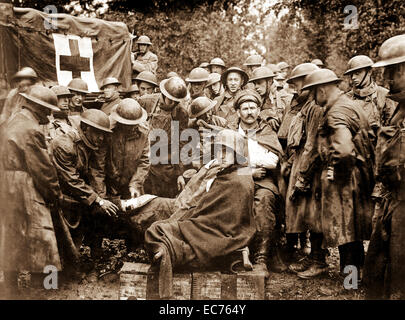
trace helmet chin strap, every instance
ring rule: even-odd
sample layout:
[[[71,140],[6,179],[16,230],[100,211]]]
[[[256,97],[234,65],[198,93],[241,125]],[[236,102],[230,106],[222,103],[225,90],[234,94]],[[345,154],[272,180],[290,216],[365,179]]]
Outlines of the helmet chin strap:
[[[362,81],[360,82],[358,87],[361,88],[365,87],[364,86],[363,83],[370,71],[370,69],[366,69],[366,72],[364,76],[363,77]]]

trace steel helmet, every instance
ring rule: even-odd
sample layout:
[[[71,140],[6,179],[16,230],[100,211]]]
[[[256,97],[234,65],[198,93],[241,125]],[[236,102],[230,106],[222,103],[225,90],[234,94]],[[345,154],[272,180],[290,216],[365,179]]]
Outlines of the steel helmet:
[[[252,73],[252,77],[250,78],[249,82],[254,82],[254,81],[262,79],[266,79],[275,77],[275,75],[271,69],[267,67],[263,66],[261,67],[255,68]]]
[[[365,68],[370,68],[372,67],[374,63],[368,56],[364,55],[359,55],[351,58],[348,62],[348,68],[344,73],[344,75],[347,75],[357,70]]]
[[[209,67],[209,63],[207,62],[203,62],[198,66],[201,68],[208,68]]]
[[[229,129],[223,129],[216,134],[214,138],[214,144],[219,145],[223,145],[233,150],[238,154],[240,155],[244,155],[245,153],[246,141],[244,137],[236,131]]]
[[[379,56],[381,60],[375,63],[372,67],[383,67],[389,65],[405,62],[405,34],[401,35],[395,36],[386,40],[381,46],[379,50]]]
[[[282,71],[284,69],[289,67],[289,66],[286,62],[282,61],[283,62],[279,62],[277,65],[278,68]]]
[[[318,66],[312,63],[304,63],[297,65],[292,71],[289,78],[287,79],[287,83],[291,83],[293,80],[298,78],[303,77],[315,71],[320,69]]]
[[[141,44],[152,45],[152,44],[149,37],[145,35],[142,35],[137,39],[136,44]]]
[[[147,113],[145,109],[143,109],[137,101],[131,98],[125,98],[119,102],[117,107],[111,114],[112,119],[120,123],[127,125],[136,125],[143,122],[147,119]]]
[[[102,82],[102,84],[100,88],[102,90],[105,86],[110,85],[112,84],[117,86],[121,85],[121,81],[120,83],[116,78],[112,77],[109,77],[105,78]]]
[[[311,88],[315,86],[330,83],[337,82],[341,81],[332,70],[328,69],[319,69],[306,76],[304,79],[304,83],[302,89],[303,90]]]
[[[53,111],[61,111],[57,106],[58,103],[56,94],[50,89],[39,85],[35,85],[31,87],[27,93],[18,93],[22,96],[29,101],[52,110]]]
[[[267,67],[273,71],[273,73],[277,73],[281,72],[281,71],[277,65],[275,64],[269,64],[265,66]]]
[[[254,90],[248,89],[246,89],[239,92],[235,99],[234,106],[235,109],[239,109],[240,105],[245,102],[250,101],[256,103],[259,108],[261,104],[261,98],[259,94]]]
[[[88,86],[86,82],[80,78],[75,78],[71,80],[68,85],[68,89],[71,91],[79,92],[85,94],[89,93],[88,92]]]
[[[246,60],[244,64],[246,66],[254,66],[256,65],[261,66],[263,62],[263,58],[259,55],[250,55]]]
[[[314,59],[310,62],[313,64],[317,65],[319,67],[325,66],[324,65],[322,61],[322,60],[315,58],[317,59]]]
[[[207,112],[211,109],[217,104],[217,100],[212,100],[204,96],[197,98],[193,100],[190,106],[189,113],[189,115],[190,119],[194,119],[203,114]]]
[[[202,68],[199,67],[192,69],[190,73],[188,78],[186,78],[186,81],[189,82],[204,82],[208,81],[209,76],[209,72]]]
[[[112,132],[110,129],[110,122],[109,118],[106,113],[100,110],[96,109],[87,109],[87,110],[83,112],[80,116],[80,121],[87,124],[88,125],[100,130],[107,132]]]
[[[241,69],[237,67],[231,67],[222,73],[221,77],[221,81],[225,87],[228,74],[232,72],[236,72],[240,74],[242,77],[242,82],[241,87],[242,87],[248,83],[249,78],[246,72]]]
[[[65,86],[56,85],[56,86],[51,87],[51,90],[55,93],[58,98],[61,97],[69,97],[73,96],[73,95],[67,87]]]
[[[143,71],[138,74],[138,76],[134,79],[138,82],[146,82],[151,84],[155,86],[158,86],[157,82],[157,78],[155,74],[150,71]]]
[[[188,99],[189,95],[186,84],[182,78],[178,77],[171,77],[171,78],[161,81],[160,86],[159,85],[161,93],[170,99],[179,102],[184,99]]]
[[[166,78],[177,77],[179,77],[179,75],[175,72],[174,71],[170,71],[167,75]]]
[[[32,79],[34,80],[38,78],[37,74],[34,69],[33,69],[29,67],[24,67],[16,73],[12,78],[13,80],[25,78]]]
[[[224,68],[226,67],[224,61],[220,58],[216,57],[218,58],[213,58],[210,62],[209,64],[210,66],[215,65],[220,66]]]
[[[206,84],[206,87],[212,86],[214,84],[221,81],[221,75],[218,73],[210,73],[209,76],[208,80]]]
[[[134,85],[131,85],[127,91],[127,93],[139,92],[139,89],[137,85],[136,84],[132,84]]]

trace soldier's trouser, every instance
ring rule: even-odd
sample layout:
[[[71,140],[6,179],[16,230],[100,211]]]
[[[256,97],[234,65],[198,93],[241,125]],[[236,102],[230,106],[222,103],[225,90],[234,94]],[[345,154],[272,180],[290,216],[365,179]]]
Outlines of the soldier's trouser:
[[[255,186],[254,207],[254,217],[256,225],[256,234],[253,247],[255,263],[263,262],[266,263],[269,255],[270,246],[274,246],[276,242],[275,236],[276,220],[277,201],[278,197],[275,193],[268,189],[257,186]]]
[[[349,265],[352,265],[356,267],[359,272],[364,263],[365,256],[363,242],[361,241],[355,241],[340,246],[338,247],[340,256],[340,271],[344,273],[344,268]]]

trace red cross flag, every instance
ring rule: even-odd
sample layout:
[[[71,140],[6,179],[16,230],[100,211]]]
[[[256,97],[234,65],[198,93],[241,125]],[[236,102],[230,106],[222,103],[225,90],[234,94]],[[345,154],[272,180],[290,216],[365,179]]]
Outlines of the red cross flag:
[[[29,8],[11,8],[7,19],[0,19],[0,36],[4,43],[1,54],[4,58],[3,73],[7,74],[5,78],[10,81],[13,74],[24,66],[32,67],[37,73],[40,79],[46,84],[54,84],[67,85],[72,78],[81,78],[87,82],[90,92],[98,92],[102,80],[107,77],[115,77],[126,87],[130,87],[132,70],[130,55],[131,43],[130,34],[126,25],[121,22],[113,22],[92,18],[75,17],[67,14],[49,14]]]

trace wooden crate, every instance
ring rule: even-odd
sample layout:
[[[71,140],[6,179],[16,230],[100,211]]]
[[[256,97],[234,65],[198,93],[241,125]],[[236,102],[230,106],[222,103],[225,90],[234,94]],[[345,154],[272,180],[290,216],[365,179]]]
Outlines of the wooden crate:
[[[146,300],[159,300],[159,274],[157,273],[150,272],[150,265],[146,264],[125,262],[120,273],[120,299],[123,300],[129,299]],[[174,294],[173,299],[178,300],[191,300],[191,287],[192,277],[190,273],[175,273],[173,276],[173,290]]]
[[[173,299],[180,300],[265,300],[265,276],[263,272],[257,271],[241,272],[237,274],[228,274],[216,272],[173,273],[173,288],[174,294]],[[150,265],[138,263],[129,263],[125,262],[120,274],[120,299],[130,299],[152,300],[159,299],[158,290],[158,273],[150,273]]]

